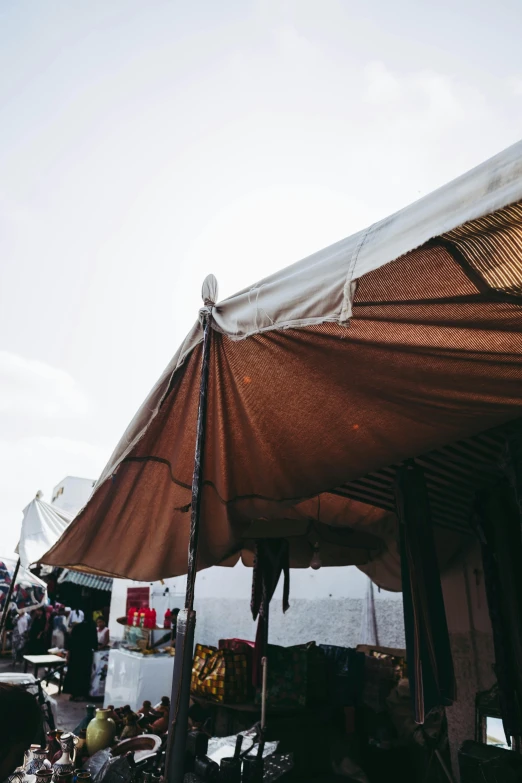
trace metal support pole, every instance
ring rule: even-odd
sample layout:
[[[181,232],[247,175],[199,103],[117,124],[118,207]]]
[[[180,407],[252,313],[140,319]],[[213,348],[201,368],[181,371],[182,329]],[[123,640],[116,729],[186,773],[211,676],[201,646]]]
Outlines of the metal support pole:
[[[267,658],[265,655],[262,659],[262,687],[261,710],[261,737],[264,739],[266,731],[266,710],[267,688],[267,671],[268,665]]]
[[[13,593],[20,566],[20,558],[18,558],[11,582],[9,588],[5,601],[3,608],[2,615],[0,621],[0,635],[4,629],[6,623],[9,607]]]
[[[176,638],[176,647],[172,686],[168,738],[165,767],[165,780],[169,783],[183,783],[190,694],[190,688],[196,615],[193,609],[197,561],[204,451],[211,338],[211,307],[214,303],[213,299],[203,294],[206,308],[203,312],[203,341],[199,401],[193,478],[192,485],[191,522],[188,555],[188,564],[185,609],[178,614]],[[203,284],[209,288],[216,287],[215,279],[211,276]]]

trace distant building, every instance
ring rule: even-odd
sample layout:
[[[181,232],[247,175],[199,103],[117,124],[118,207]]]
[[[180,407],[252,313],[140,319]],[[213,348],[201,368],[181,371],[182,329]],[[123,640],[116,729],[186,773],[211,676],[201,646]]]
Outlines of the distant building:
[[[89,479],[69,476],[65,478],[53,489],[51,502],[58,507],[75,515],[86,503],[92,493],[96,481]]]

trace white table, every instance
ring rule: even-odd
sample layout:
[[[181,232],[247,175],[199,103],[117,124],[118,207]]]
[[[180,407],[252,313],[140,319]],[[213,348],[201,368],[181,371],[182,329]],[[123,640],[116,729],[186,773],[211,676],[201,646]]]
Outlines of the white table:
[[[159,702],[162,696],[170,696],[171,692],[174,658],[169,655],[147,656],[122,649],[111,649],[105,686],[104,706],[111,704],[117,707],[129,704],[132,710],[138,710],[145,699],[150,700],[153,705]]]
[[[39,668],[44,667],[50,669],[46,676],[49,676],[55,672],[58,671],[60,675],[59,686],[59,694],[62,690],[63,680],[63,672],[66,662],[65,658],[51,654],[45,655],[24,655],[24,672],[27,672],[29,663],[34,667],[34,676],[37,680]]]

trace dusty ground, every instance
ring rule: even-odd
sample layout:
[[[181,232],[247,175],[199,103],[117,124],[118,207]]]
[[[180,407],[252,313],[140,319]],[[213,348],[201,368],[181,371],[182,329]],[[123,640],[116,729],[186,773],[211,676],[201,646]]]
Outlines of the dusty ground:
[[[78,724],[85,715],[87,702],[69,702],[69,696],[64,694],[58,695],[58,687],[52,684],[44,687],[50,696],[56,701],[58,714],[58,721],[57,728],[60,729],[72,731]],[[23,673],[23,665],[14,666],[11,658],[0,658],[0,673],[11,672]]]

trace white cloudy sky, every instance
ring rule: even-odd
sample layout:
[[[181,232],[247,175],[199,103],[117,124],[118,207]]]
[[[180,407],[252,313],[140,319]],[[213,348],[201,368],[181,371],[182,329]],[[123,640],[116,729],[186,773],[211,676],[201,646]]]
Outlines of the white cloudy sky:
[[[521,14],[519,1],[443,0],[430,4],[412,0],[193,0],[88,0],[0,0],[0,554],[14,548],[23,508],[39,488],[49,497],[52,486],[68,474],[96,478],[130,418],[196,317],[201,283],[208,271],[217,274],[222,297],[394,211],[516,141],[522,134]]]

